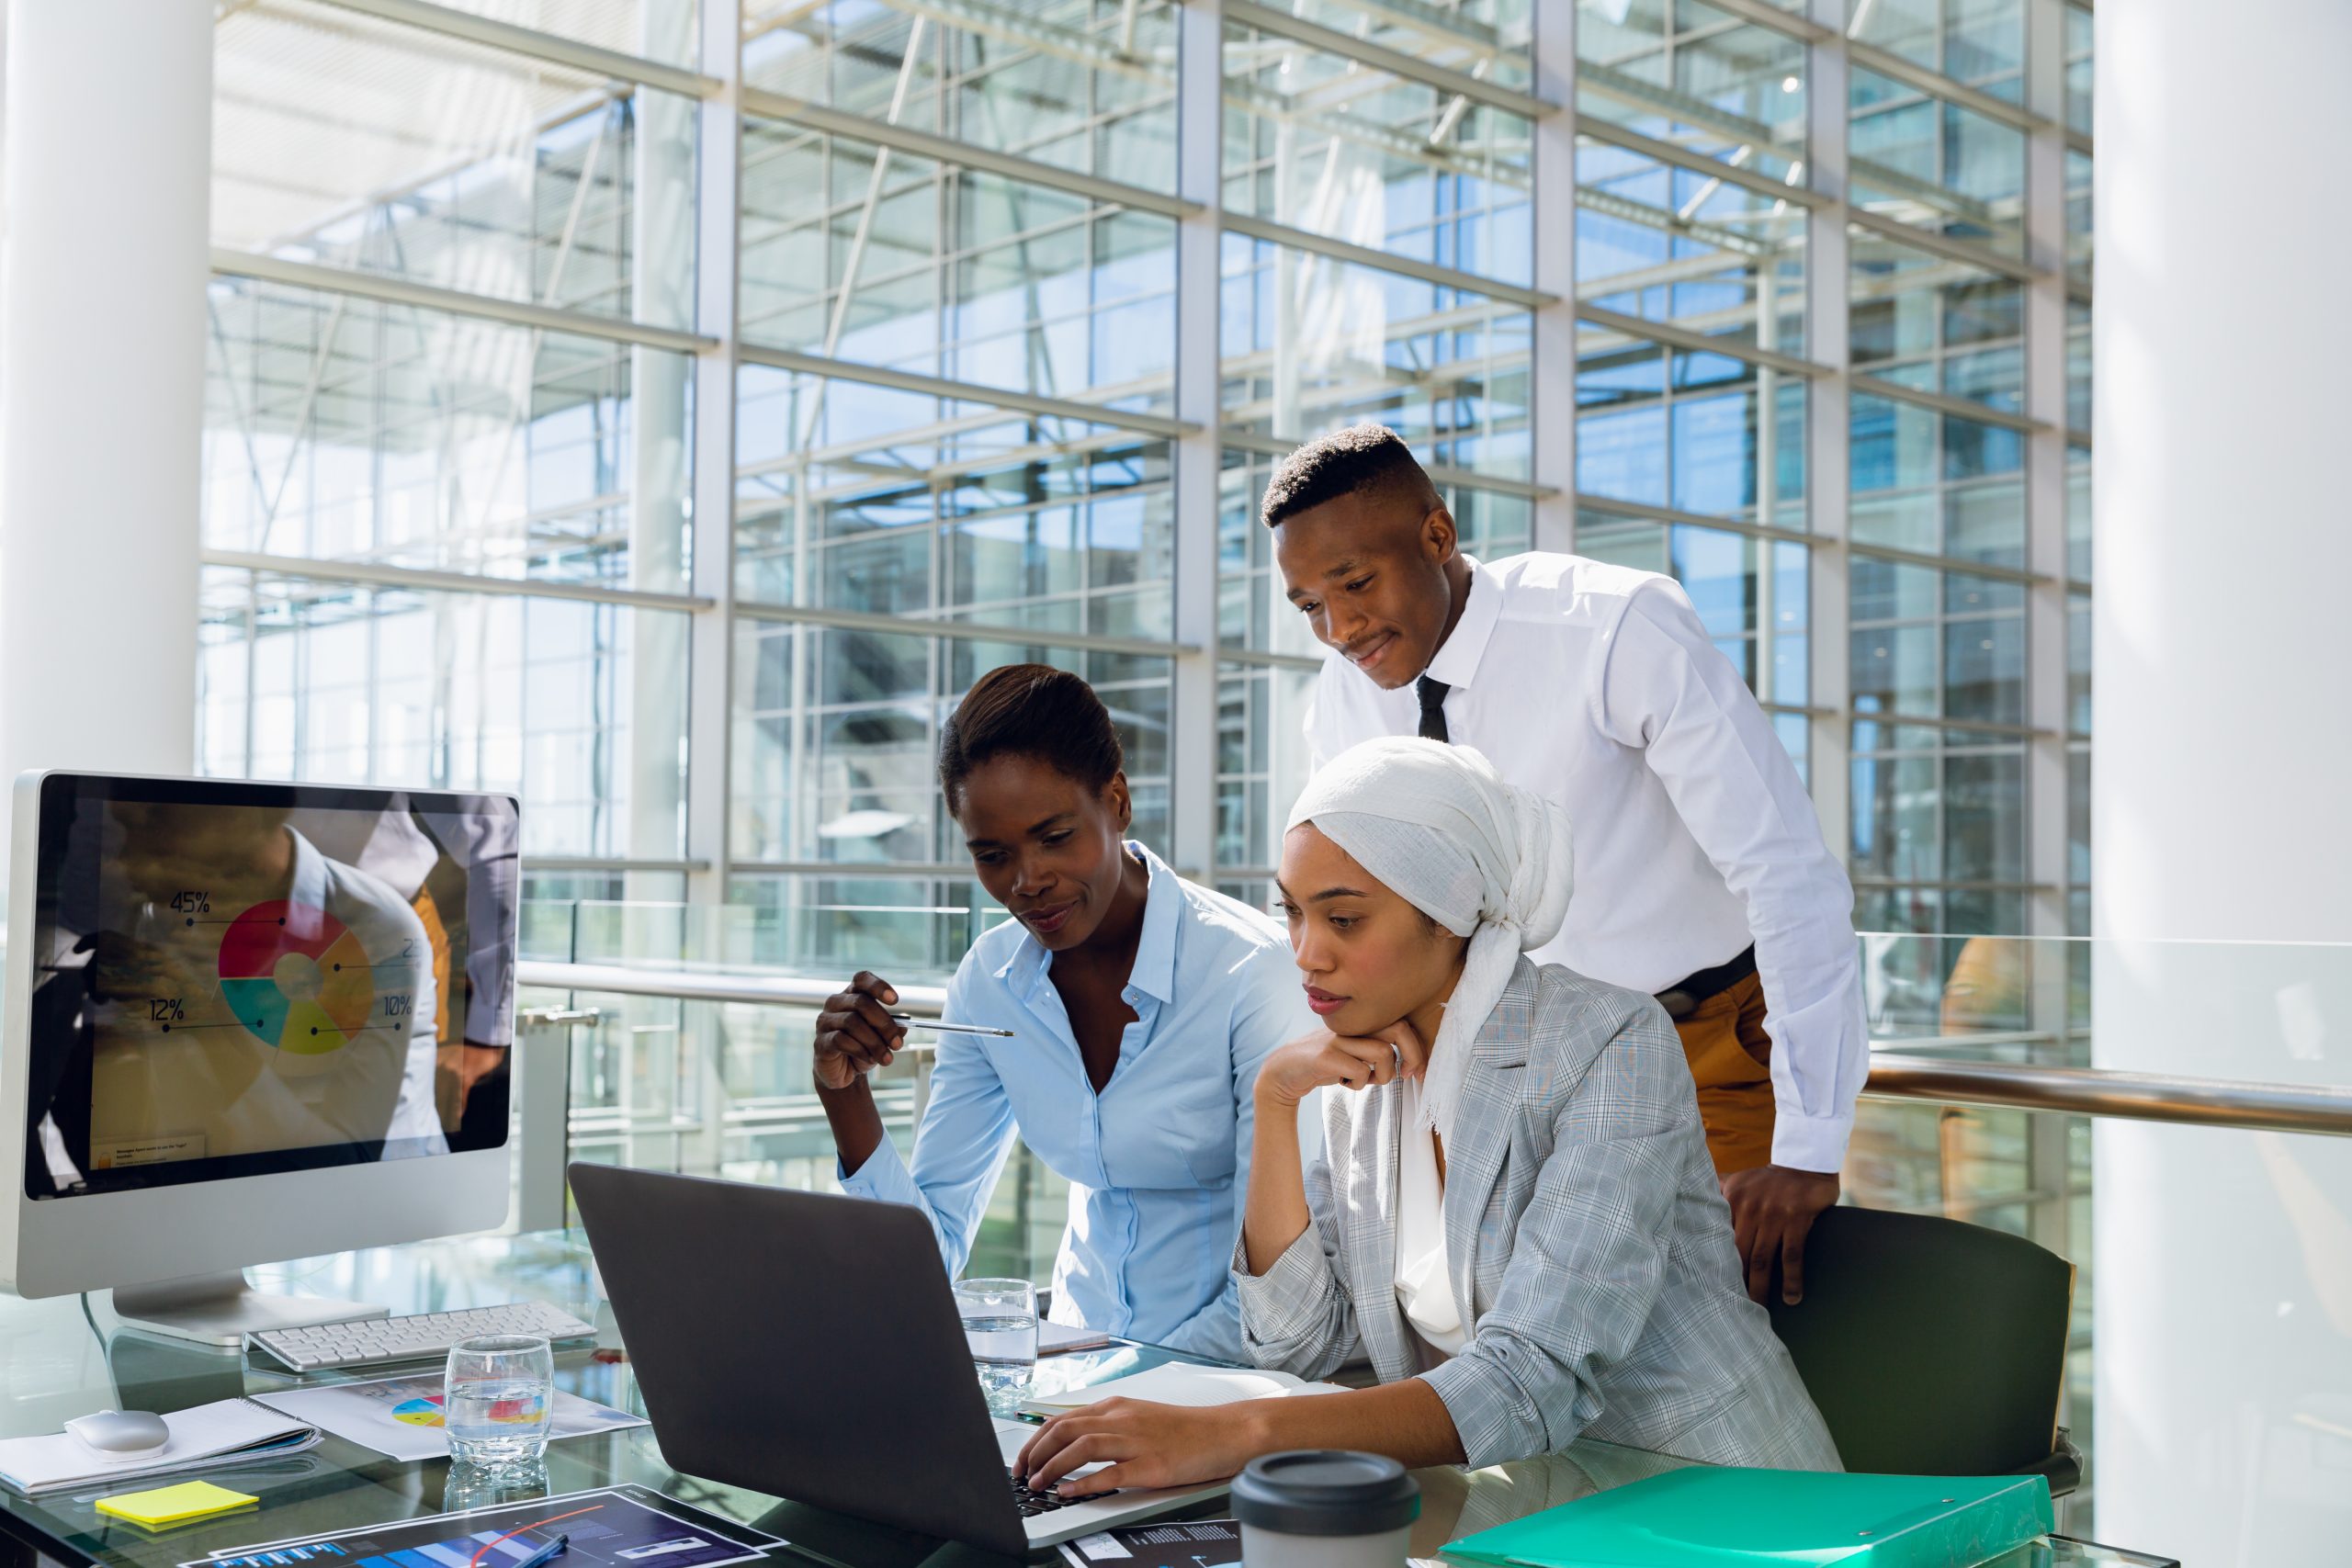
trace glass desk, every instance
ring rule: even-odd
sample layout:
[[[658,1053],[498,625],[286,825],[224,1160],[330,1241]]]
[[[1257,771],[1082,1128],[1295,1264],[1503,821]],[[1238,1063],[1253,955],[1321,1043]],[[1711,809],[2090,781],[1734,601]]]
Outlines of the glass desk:
[[[97,1516],[91,1503],[121,1484],[28,1499],[0,1489],[0,1568],[26,1568],[36,1556],[75,1567],[168,1568],[219,1550],[615,1483],[633,1483],[785,1539],[780,1562],[881,1568],[1001,1568],[1012,1561],[776,1498],[680,1475],[664,1462],[650,1427],[552,1442],[542,1480],[489,1488],[443,1461],[400,1462],[332,1436],[303,1454],[200,1472],[209,1480],[260,1497],[260,1508],[155,1532]],[[0,1296],[0,1438],[54,1432],[70,1417],[109,1407],[166,1412],[226,1397],[382,1373],[286,1376],[236,1355],[119,1331],[97,1297],[88,1316],[77,1297],[29,1303]],[[542,1299],[600,1325],[599,1345],[558,1355],[558,1383],[576,1393],[642,1415],[643,1409],[581,1232],[473,1238],[360,1251],[254,1271],[266,1288],[385,1303],[396,1314]],[[1561,1455],[1471,1472],[1444,1468],[1420,1472],[1425,1509],[1411,1543],[1415,1557],[1433,1561],[1444,1541],[1591,1492],[1657,1473],[1684,1461],[1589,1441]],[[1152,1347],[1129,1346],[1043,1359],[1040,1385],[1068,1388],[1126,1374],[1169,1359]],[[2003,1558],[1999,1568],[2150,1568],[2167,1560],[2054,1538]],[[1195,1517],[1221,1517],[1222,1503],[1197,1507]]]

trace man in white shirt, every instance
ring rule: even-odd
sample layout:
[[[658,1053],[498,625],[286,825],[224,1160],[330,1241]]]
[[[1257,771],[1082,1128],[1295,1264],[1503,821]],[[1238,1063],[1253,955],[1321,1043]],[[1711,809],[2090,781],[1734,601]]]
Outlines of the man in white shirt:
[[[1761,1300],[1778,1260],[1788,1301],[1802,1297],[1804,1242],[1815,1216],[1833,1202],[1868,1052],[1849,881],[1825,841],[1806,792],[1767,717],[1671,578],[1564,554],[1534,552],[1481,564],[1459,550],[1454,521],[1407,445],[1385,427],[1362,423],[1299,447],[1276,470],[1261,506],[1290,600],[1329,649],[1306,725],[1315,766],[1369,737],[1416,733],[1481,750],[1507,780],[1558,801],[1573,824],[1575,893],[1560,934],[1531,957],[1657,996],[1680,1032],[1752,1294]]]

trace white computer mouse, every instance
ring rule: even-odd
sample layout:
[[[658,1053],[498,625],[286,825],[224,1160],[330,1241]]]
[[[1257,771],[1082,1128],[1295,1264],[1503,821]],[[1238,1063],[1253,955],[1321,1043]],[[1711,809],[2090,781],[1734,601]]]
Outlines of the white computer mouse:
[[[107,1458],[132,1458],[157,1453],[167,1444],[171,1431],[160,1416],[145,1412],[123,1412],[108,1410],[66,1421],[63,1429],[94,1452]]]

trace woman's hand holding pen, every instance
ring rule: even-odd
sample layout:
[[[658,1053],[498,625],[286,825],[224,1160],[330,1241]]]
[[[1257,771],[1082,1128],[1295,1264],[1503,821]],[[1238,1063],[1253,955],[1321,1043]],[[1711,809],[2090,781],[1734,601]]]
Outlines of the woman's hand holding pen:
[[[815,1077],[820,1089],[845,1090],[876,1067],[888,1066],[905,1043],[906,1026],[892,1018],[888,1010],[899,1000],[894,987],[870,972],[860,971],[848,988],[828,998],[817,1018],[814,1043]]]

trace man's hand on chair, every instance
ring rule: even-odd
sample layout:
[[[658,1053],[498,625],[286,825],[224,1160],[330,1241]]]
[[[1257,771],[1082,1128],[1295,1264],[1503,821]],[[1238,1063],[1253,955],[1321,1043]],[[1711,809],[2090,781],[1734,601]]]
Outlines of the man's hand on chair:
[[[1722,1191],[1731,1209],[1736,1246],[1750,1296],[1760,1303],[1766,1299],[1775,1259],[1781,1265],[1783,1302],[1793,1305],[1804,1298],[1804,1247],[1815,1218],[1838,1200],[1839,1181],[1836,1172],[1815,1172],[1772,1165],[1726,1174],[1721,1179]]]

